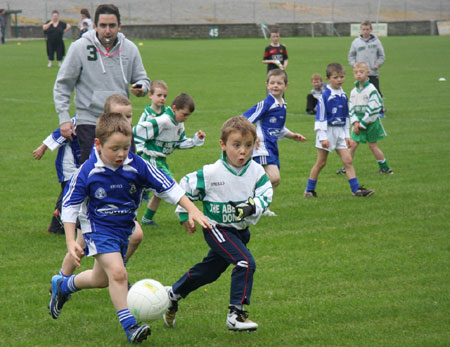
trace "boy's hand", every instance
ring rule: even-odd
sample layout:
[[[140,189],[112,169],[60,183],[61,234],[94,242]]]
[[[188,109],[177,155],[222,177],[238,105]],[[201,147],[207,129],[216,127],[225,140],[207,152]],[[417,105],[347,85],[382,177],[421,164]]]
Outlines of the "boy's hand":
[[[302,142],[304,142],[308,139],[302,135],[298,133],[294,133],[292,139],[295,141]]]
[[[191,226],[189,222],[190,221],[186,221],[182,222],[182,224],[185,229],[189,234],[193,234],[196,230],[195,225],[194,223],[194,228],[191,228]]]
[[[206,134],[201,130],[200,129],[197,133],[197,137],[201,140],[203,140],[205,138]]]
[[[254,146],[254,150],[257,150],[259,148],[260,140],[260,139],[257,135]]]
[[[75,135],[76,135],[75,127],[71,121],[63,123],[60,126],[60,131],[62,136],[70,140],[71,141],[73,141],[72,134]]]
[[[235,208],[236,221],[239,222],[241,221],[248,216],[253,215],[256,211],[256,207],[253,198],[249,197],[248,201],[246,202],[237,204],[232,201],[229,201],[229,204]]]
[[[69,244],[67,244],[68,251],[72,258],[74,264],[78,269],[81,265],[80,262],[81,261],[81,257],[84,255],[84,251],[78,243],[75,240]]]
[[[33,151],[33,158],[37,160],[40,160],[45,153],[47,146],[44,144],[43,144],[37,148]]]
[[[360,132],[360,123],[356,121],[357,122],[353,123],[353,131],[357,134],[361,133]]]
[[[327,140],[322,140],[321,143],[323,148],[329,148],[329,141]]]
[[[345,138],[346,144],[348,148],[351,148],[352,144],[352,140],[349,138]]]

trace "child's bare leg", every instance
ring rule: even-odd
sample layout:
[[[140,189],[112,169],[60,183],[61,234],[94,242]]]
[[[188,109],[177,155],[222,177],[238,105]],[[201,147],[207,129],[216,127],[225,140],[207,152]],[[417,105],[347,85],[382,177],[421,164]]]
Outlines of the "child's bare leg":
[[[350,153],[352,157],[353,159],[357,148],[359,145],[359,143],[351,139],[350,140],[350,145],[349,147]]]
[[[273,189],[275,190],[275,189],[280,183],[280,173],[277,165],[264,165],[264,169],[268,177],[272,184]]]
[[[349,149],[345,148],[346,149],[337,149],[336,151],[340,157],[342,161],[346,171],[346,175],[349,180],[355,178],[356,176],[355,171],[353,165],[353,161],[351,153]]]
[[[158,196],[153,195],[147,207],[149,209],[155,211],[158,209],[161,201],[161,198],[157,197]]]
[[[64,276],[69,276],[73,274],[76,268],[76,265],[75,265],[71,256],[69,253],[66,253],[61,268],[62,274],[64,274]],[[85,246],[85,243],[84,238],[80,229],[77,229],[77,234],[76,241],[84,250]],[[81,258],[84,255],[80,255]]]
[[[378,147],[376,142],[372,142],[374,143],[369,143],[369,147],[370,149],[374,155],[376,159],[376,160],[381,161],[379,160],[384,160],[384,155],[380,148]]]
[[[94,264],[93,269],[86,270],[76,275],[74,279],[74,283],[77,289],[103,288],[108,287],[108,278],[106,273],[101,265],[97,260],[97,255]]]
[[[143,232],[141,227],[137,221],[135,221],[135,229],[129,240],[129,242],[125,259],[127,262],[134,253],[143,239]]]
[[[317,150],[317,158],[316,162],[312,168],[310,173],[309,178],[316,181],[321,171],[326,165],[328,154],[329,152],[323,149],[319,148]]]

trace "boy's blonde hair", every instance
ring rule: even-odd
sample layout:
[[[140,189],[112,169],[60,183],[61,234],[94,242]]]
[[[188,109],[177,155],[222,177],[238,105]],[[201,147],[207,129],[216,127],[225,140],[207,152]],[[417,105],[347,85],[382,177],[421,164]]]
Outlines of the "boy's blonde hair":
[[[229,136],[232,132],[240,132],[244,136],[250,134],[253,138],[253,144],[256,140],[256,131],[255,127],[246,117],[242,116],[236,116],[227,120],[223,125],[221,129],[221,139],[225,144]]]
[[[195,105],[194,101],[191,96],[185,93],[180,93],[173,101],[171,106],[175,106],[177,110],[181,110],[187,108],[188,108],[191,113],[195,111]]]
[[[154,93],[156,88],[164,89],[164,90],[168,91],[168,87],[166,83],[162,80],[156,80],[151,82],[150,87],[149,93],[152,94]]]
[[[311,81],[316,80],[318,80],[323,81],[322,76],[318,73],[314,73],[313,75],[312,73]]]
[[[115,133],[120,133],[126,136],[131,138],[132,134],[132,130],[130,122],[126,118],[125,116],[119,113],[105,113],[101,116],[100,116],[97,122],[95,134],[96,137],[102,145]]]
[[[282,76],[284,80],[285,84],[288,84],[288,77],[285,71],[280,69],[273,69],[269,71],[267,75],[266,82],[270,82],[269,81],[272,76]]]
[[[354,64],[353,69],[358,68],[363,68],[367,71],[370,71],[369,68],[368,64],[365,62],[358,62]]]
[[[336,63],[331,63],[327,66],[326,70],[326,74],[327,78],[329,78],[335,73],[345,73],[345,69],[343,65],[339,63],[335,62]]]
[[[363,21],[361,23],[361,27],[364,26],[369,26],[370,28],[371,29],[372,29],[372,25],[370,21],[368,20]]]
[[[125,106],[131,105],[131,104],[130,100],[126,97],[120,94],[113,94],[106,99],[104,106],[104,113],[111,113],[111,111],[112,105],[116,105]]]

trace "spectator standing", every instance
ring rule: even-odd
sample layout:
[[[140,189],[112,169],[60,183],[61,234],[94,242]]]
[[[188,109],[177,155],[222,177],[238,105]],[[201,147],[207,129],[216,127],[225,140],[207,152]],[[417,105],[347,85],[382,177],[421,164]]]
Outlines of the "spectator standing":
[[[71,25],[59,20],[59,13],[57,10],[53,10],[52,15],[52,19],[46,22],[43,26],[44,33],[46,38],[47,52],[48,57],[49,61],[48,63],[48,67],[52,67],[55,53],[56,53],[56,58],[58,62],[58,66],[61,67],[63,58],[65,54],[65,47],[63,39],[63,34],[70,30]]]

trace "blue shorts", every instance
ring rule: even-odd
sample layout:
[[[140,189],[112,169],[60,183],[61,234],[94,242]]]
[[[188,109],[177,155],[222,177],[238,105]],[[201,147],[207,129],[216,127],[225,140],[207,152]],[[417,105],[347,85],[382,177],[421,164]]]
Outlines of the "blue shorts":
[[[83,234],[84,239],[86,244],[85,249],[85,256],[93,256],[98,254],[111,253],[119,252],[125,260],[125,258],[128,246],[128,239],[123,239],[111,234],[105,234],[96,232],[92,232]]]
[[[253,160],[263,166],[270,165],[276,165],[279,169],[280,167],[280,165],[278,156],[270,155],[272,156],[259,156],[253,157]]]

